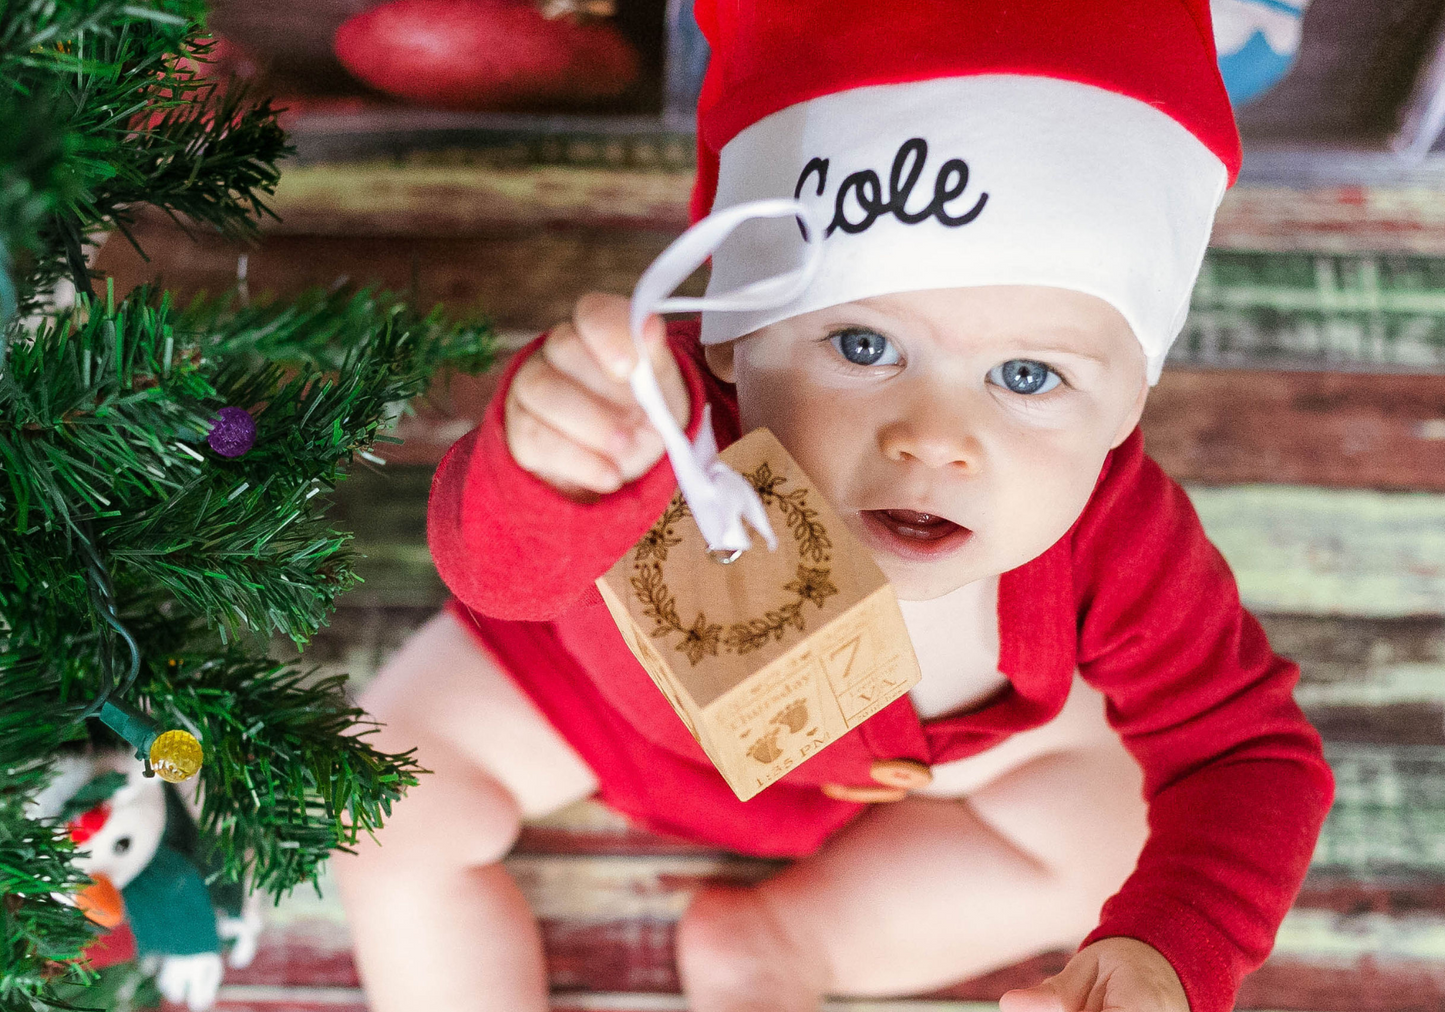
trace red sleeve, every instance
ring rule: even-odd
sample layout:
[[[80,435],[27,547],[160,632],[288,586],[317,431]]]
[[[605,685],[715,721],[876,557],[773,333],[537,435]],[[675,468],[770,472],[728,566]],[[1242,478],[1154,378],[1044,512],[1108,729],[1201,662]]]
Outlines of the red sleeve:
[[[1103,908],[1101,923],[1084,944],[1109,936],[1131,936],[1158,948],[1180,975],[1193,1012],[1230,1012],[1242,977],[1265,961],[1280,923],[1301,886],[1333,793],[1333,778],[1322,756],[1320,739],[1291,698],[1299,669],[1272,652],[1257,621],[1243,609],[1229,566],[1207,539],[1186,494],[1144,455],[1138,431],[1117,451],[1074,535],[1075,586],[1079,601],[1079,662],[1082,675],[1107,696],[1109,719],[1143,769],[1151,832],[1135,871]]]
[[[457,441],[440,462],[433,478],[428,507],[428,544],[440,577],[460,601],[481,614],[508,620],[547,620],[565,611],[631,547],[664,510],[677,486],[666,456],[644,476],[590,504],[573,501],[520,467],[507,449],[502,410],[506,392],[519,366],[544,340],[540,337],[516,356],[504,375],[480,425]],[[669,339],[689,389],[691,412],[688,433],[695,434],[710,393],[720,407],[713,410],[720,443],[724,440],[733,409],[720,384],[705,375],[696,341],[696,323],[669,325]]]

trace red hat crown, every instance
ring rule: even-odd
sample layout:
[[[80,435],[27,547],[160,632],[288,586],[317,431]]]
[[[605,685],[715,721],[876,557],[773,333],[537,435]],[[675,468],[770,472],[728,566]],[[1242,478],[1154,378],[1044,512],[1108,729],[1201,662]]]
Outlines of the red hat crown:
[[[1017,74],[1075,81],[1131,97],[1162,111],[1181,124],[1222,161],[1232,184],[1240,168],[1240,144],[1229,101],[1218,71],[1207,0],[911,0],[881,3],[876,0],[792,0],[754,4],[737,0],[696,0],[696,18],[713,51],[698,105],[698,174],[691,205],[694,221],[711,210],[716,190],[719,152],[736,134],[767,116],[800,102],[860,87],[980,74]]]

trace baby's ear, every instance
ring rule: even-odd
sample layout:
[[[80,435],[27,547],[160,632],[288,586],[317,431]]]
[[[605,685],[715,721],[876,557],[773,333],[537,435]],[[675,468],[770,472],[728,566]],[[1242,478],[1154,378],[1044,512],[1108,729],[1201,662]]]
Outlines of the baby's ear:
[[[1134,403],[1129,413],[1124,420],[1111,443],[1111,449],[1116,448],[1123,443],[1138,425],[1140,423],[1150,387],[1146,379],[1141,385]]]
[[[734,356],[735,343],[731,341],[705,346],[704,353],[706,362],[711,372],[720,380],[727,383],[736,383]]]

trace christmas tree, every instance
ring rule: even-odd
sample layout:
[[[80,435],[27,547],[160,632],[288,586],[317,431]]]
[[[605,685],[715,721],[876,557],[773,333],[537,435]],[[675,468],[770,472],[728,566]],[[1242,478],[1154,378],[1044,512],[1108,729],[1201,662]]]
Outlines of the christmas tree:
[[[484,369],[491,337],[482,325],[456,325],[376,292],[316,292],[293,302],[250,305],[235,293],[179,306],[164,290],[142,289],[120,298],[88,272],[86,246],[105,231],[127,239],[138,214],[161,210],[187,226],[242,237],[255,234],[288,147],[270,104],[207,78],[203,4],[195,0],[0,0],[0,552],[0,1010],[53,1008],[60,989],[91,979],[79,956],[94,930],[66,896],[84,887],[65,826],[26,815],[59,754],[111,738],[173,776],[185,775],[190,735],[199,742],[200,829],[222,877],[279,895],[314,877],[326,856],[377,826],[419,771],[408,755],[381,754],[367,745],[365,716],[346,701],[341,680],[267,658],[272,636],[305,645],[355,578],[349,536],[326,521],[327,500],[356,458],[375,460],[369,451],[440,368]],[[169,753],[156,735],[173,730],[181,745]]]

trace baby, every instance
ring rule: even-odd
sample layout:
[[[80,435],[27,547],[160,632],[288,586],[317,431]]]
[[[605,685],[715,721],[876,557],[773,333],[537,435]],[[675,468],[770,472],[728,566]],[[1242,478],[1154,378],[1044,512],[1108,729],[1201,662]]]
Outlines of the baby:
[[[699,108],[698,216],[762,197],[799,197],[824,227],[822,265],[803,293],[784,306],[645,326],[651,363],[676,421],[696,433],[708,405],[720,446],[761,425],[775,434],[894,583],[923,676],[918,686],[747,802],[738,801],[625,646],[592,583],[656,521],[677,485],[625,379],[634,364],[625,299],[595,294],[514,361],[483,423],[448,452],[434,482],[428,534],[439,571],[457,597],[397,653],[362,702],[385,726],[375,740],[431,768],[371,844],[336,862],[360,967],[375,1012],[428,1009],[541,1012],[548,1002],[537,923],[501,863],[524,819],[596,795],[643,826],[747,853],[798,859],[757,886],[708,888],[695,897],[677,929],[678,968],[693,1012],[816,1012],[824,995],[872,996],[924,992],[1059,946],[1081,946],[1058,976],[1003,998],[1004,1011],[1228,1012],[1243,975],[1261,963],[1305,873],[1333,788],[1316,736],[1290,698],[1298,670],[1271,652],[1180,489],[1145,456],[1136,423],[1186,311],[1218,199],[1238,166],[1237,136],[1215,63],[1204,0],[879,4],[870,0],[699,3],[697,16],[714,49]],[[709,292],[734,290],[796,266],[804,239],[791,219],[741,228],[715,254]]]

